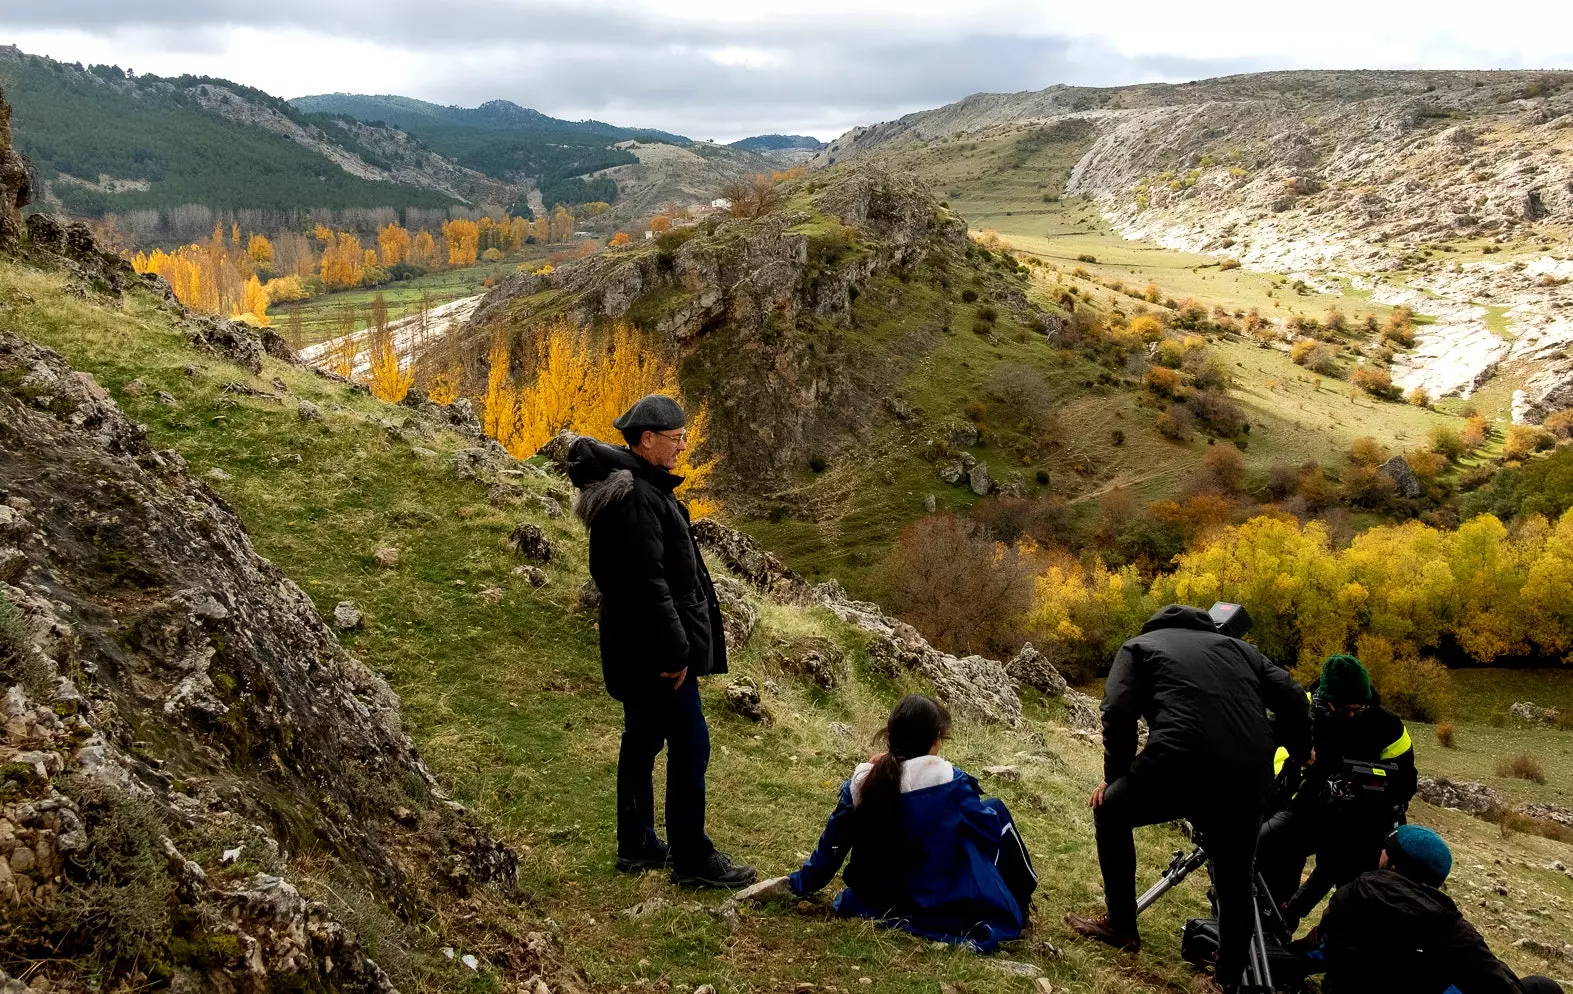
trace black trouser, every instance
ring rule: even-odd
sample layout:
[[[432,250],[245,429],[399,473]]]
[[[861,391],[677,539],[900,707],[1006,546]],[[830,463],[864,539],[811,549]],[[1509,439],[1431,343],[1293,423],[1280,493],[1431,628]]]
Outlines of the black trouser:
[[[625,722],[617,769],[617,842],[620,855],[638,856],[658,843],[654,822],[653,772],[656,758],[665,745],[668,752],[665,818],[674,866],[692,866],[707,859],[715,848],[705,833],[706,773],[710,752],[709,732],[701,708],[697,680],[690,676],[681,688],[658,687],[624,702]]]
[[[1245,797],[1218,798],[1215,791],[1198,792],[1194,784],[1177,783],[1172,777],[1134,773],[1107,785],[1102,805],[1095,811],[1096,840],[1110,927],[1123,935],[1136,935],[1136,859],[1133,828],[1187,818],[1201,834],[1209,860],[1218,906],[1220,945],[1217,976],[1224,984],[1236,984],[1242,981],[1255,921],[1252,881],[1254,856],[1262,816],[1250,789],[1240,791]]]
[[[1524,994],[1565,994],[1564,990],[1556,981],[1543,976],[1536,975],[1520,978],[1520,985]]]
[[[1256,861],[1273,899],[1292,922],[1304,919],[1330,891],[1377,867],[1382,848],[1391,826],[1381,813],[1360,811],[1336,812],[1323,805],[1299,807],[1275,813],[1262,828]],[[1315,854],[1317,862],[1310,878],[1300,883],[1307,858]]]

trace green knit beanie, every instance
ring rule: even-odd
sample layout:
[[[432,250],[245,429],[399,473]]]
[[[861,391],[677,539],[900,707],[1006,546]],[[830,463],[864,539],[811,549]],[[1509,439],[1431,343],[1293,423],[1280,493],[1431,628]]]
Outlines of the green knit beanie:
[[[1372,689],[1369,675],[1365,667],[1356,657],[1345,654],[1338,654],[1327,658],[1321,673],[1321,688],[1326,699],[1336,706],[1369,704],[1372,697]]]

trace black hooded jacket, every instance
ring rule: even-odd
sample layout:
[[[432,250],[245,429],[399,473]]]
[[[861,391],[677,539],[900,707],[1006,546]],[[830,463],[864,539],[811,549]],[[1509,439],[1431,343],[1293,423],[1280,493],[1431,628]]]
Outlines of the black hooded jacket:
[[[1323,917],[1310,939],[1321,944],[1327,967],[1326,994],[1440,994],[1453,984],[1466,994],[1521,994],[1518,977],[1494,956],[1477,930],[1464,919],[1453,900],[1446,894],[1388,869],[1365,872],[1335,892]]]
[[[1418,779],[1412,742],[1402,719],[1381,705],[1375,695],[1367,709],[1351,717],[1338,716],[1331,712],[1319,680],[1311,686],[1313,725],[1313,744],[1318,758],[1315,764],[1303,770],[1303,781],[1295,792],[1294,801],[1300,805],[1314,805],[1326,802],[1327,779],[1344,774],[1344,760],[1368,763],[1379,763],[1394,767],[1383,801],[1384,811],[1402,812],[1416,793]]]
[[[574,509],[590,531],[590,573],[602,596],[599,616],[602,663],[608,694],[623,702],[671,684],[658,675],[687,669],[689,678],[726,672],[726,650],[719,602],[691,528],[687,510],[672,494],[683,478],[652,465],[625,448],[607,445],[590,438],[580,438],[570,450],[569,477],[580,490]]]
[[[1284,671],[1246,642],[1219,633],[1206,610],[1169,604],[1145,623],[1141,634],[1127,641],[1117,654],[1105,686],[1102,714],[1106,782],[1135,772],[1209,794],[1227,792],[1241,802],[1266,803],[1271,792],[1275,728],[1293,757],[1303,758],[1309,751],[1310,721],[1304,690]],[[1137,754],[1139,716],[1147,721],[1149,736],[1145,748]]]

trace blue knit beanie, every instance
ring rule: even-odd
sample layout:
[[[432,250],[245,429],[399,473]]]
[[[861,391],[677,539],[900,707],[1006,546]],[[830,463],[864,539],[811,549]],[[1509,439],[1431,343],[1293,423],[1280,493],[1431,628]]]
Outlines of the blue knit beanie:
[[[1440,835],[1430,829],[1413,825],[1402,825],[1392,834],[1386,848],[1390,866],[1412,880],[1439,888],[1445,881],[1451,870],[1452,856],[1449,848]]]

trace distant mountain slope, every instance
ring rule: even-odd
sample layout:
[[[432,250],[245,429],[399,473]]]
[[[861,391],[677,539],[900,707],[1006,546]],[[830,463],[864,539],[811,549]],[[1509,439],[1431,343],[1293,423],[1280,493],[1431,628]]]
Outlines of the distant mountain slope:
[[[467,173],[396,132],[359,128],[355,133],[324,116],[300,113],[279,98],[229,81],[200,77],[128,77],[115,66],[84,67],[25,54],[14,47],[0,47],[0,63],[15,110],[14,140],[39,173],[41,200],[81,216],[198,204],[217,209],[254,209],[443,207],[461,201],[509,199],[498,183]]]
[[[432,124],[461,126],[486,130],[502,130],[519,128],[577,133],[623,140],[634,139],[688,144],[689,138],[659,130],[621,127],[594,120],[572,121],[556,118],[502,99],[488,101],[474,108],[438,104],[398,95],[372,95],[333,93],[294,98],[289,102],[303,111],[341,114],[368,121],[379,120],[408,131]]]
[[[826,143],[810,136],[769,134],[751,137],[730,143],[729,147],[756,152],[764,152],[801,149],[818,151],[826,147]]]
[[[867,159],[946,182],[951,166],[980,145],[1014,140],[1019,154],[999,160],[1006,172],[1030,160],[1034,149],[1077,129],[1077,161],[1067,175],[1038,176],[1043,201],[1085,196],[1121,235],[1176,250],[1200,253],[1256,271],[1281,274],[1298,295],[1307,288],[1348,298],[1347,306],[1404,305],[1425,317],[1414,349],[1391,356],[1391,379],[1404,389],[1423,387],[1431,396],[1470,399],[1528,422],[1573,403],[1573,319],[1573,71],[1308,71],[1243,75],[1184,84],[1097,88],[1059,86],[1032,93],[974,95],[949,105],[846,133],[819,155],[822,163]],[[1004,175],[969,180],[981,190]]]

